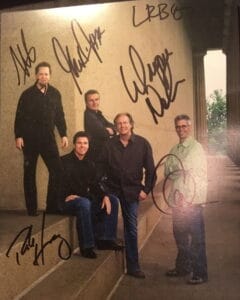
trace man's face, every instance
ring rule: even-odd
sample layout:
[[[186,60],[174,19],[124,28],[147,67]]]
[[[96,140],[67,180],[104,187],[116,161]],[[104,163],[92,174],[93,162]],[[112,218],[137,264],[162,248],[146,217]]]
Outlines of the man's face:
[[[175,126],[177,134],[181,142],[182,141],[183,141],[189,137],[191,132],[191,125],[190,125],[188,120],[179,120],[178,122],[177,120],[176,126]]]
[[[86,154],[89,148],[89,141],[87,137],[78,137],[75,144],[74,145],[74,150],[76,154],[79,158],[83,158]]]
[[[49,83],[50,79],[50,71],[48,67],[40,67],[37,74],[36,75],[36,80],[37,80],[39,85],[44,86],[45,86]]]
[[[91,94],[87,96],[86,105],[88,109],[92,110],[97,111],[99,110],[100,98],[99,94],[95,93],[96,94]]]
[[[118,131],[120,135],[130,135],[132,132],[132,125],[130,123],[128,116],[122,115],[121,117],[120,115],[116,121],[116,123],[117,131]]]

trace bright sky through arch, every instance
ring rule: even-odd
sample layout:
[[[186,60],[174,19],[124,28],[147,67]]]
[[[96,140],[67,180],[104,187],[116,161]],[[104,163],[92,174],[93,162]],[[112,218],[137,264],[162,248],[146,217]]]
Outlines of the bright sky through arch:
[[[215,90],[222,90],[224,96],[226,93],[226,57],[224,53],[220,50],[208,51],[204,58],[205,77],[206,87],[206,99],[208,99],[211,94],[213,94],[214,89]]]

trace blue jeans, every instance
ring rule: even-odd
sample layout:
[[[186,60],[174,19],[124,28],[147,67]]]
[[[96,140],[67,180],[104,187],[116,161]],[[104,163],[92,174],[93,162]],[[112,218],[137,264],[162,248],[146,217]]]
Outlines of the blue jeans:
[[[124,225],[124,234],[126,253],[126,257],[127,271],[136,271],[140,269],[139,265],[138,246],[137,225],[137,214],[139,201],[128,202],[123,198],[125,197],[120,196],[119,198],[121,206]]]
[[[93,219],[94,231],[95,239],[98,240],[116,240],[117,234],[118,215],[119,199],[114,195],[109,195],[110,200],[111,204],[111,213],[110,215],[106,214],[105,210],[101,209],[101,203],[94,202],[92,203],[93,213]]]
[[[176,261],[176,269],[180,272],[193,272],[193,274],[202,278],[206,279],[208,278],[207,265],[206,249],[205,240],[205,234],[204,221],[202,211],[202,207],[196,205],[191,207],[182,209],[182,210],[177,208],[173,209],[173,231],[176,243],[178,250]]]
[[[118,209],[118,198],[112,195],[109,196],[111,203],[112,208],[111,210],[111,214],[107,215],[104,210],[101,209],[101,201],[97,203],[88,199],[84,197],[79,197],[73,200],[64,203],[64,211],[71,214],[76,216],[76,225],[78,237],[79,245],[82,249],[95,247],[95,239],[108,239],[115,240],[116,238],[117,227]],[[97,232],[93,231],[97,228]],[[95,220],[97,215],[97,221]],[[99,216],[101,217],[99,221]]]

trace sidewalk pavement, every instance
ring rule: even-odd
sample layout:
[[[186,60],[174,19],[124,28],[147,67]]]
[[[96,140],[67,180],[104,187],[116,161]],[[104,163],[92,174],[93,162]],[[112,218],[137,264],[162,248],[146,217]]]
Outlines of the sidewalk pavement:
[[[186,284],[187,278],[170,278],[165,276],[166,270],[174,266],[174,262],[176,255],[176,248],[172,232],[171,216],[165,215],[161,218],[142,250],[140,256],[141,265],[146,275],[146,279],[136,279],[129,276],[124,276],[108,299],[115,300],[190,300],[240,300],[240,168],[234,165],[226,156],[209,157],[209,178],[208,201],[220,201],[206,205],[204,209],[206,232],[206,239],[208,262],[209,282],[198,285],[192,285]]]

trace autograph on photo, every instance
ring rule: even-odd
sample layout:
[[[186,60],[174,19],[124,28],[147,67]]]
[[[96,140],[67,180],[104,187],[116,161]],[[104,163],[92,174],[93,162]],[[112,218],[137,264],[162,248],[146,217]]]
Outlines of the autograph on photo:
[[[21,29],[21,45],[17,44],[16,47],[16,51],[13,46],[9,46],[10,52],[10,54],[13,60],[17,75],[18,83],[19,86],[21,83],[20,71],[22,70],[23,72],[23,81],[24,85],[26,82],[26,78],[30,76],[30,72],[29,70],[34,62],[36,62],[36,48],[32,46],[28,47],[25,37],[23,29]]]
[[[170,56],[174,54],[167,49],[165,49],[163,53],[155,55],[153,61],[145,64],[140,54],[133,45],[130,45],[128,50],[129,54],[129,58],[133,76],[133,78],[128,74],[128,80],[124,71],[124,67],[120,65],[120,73],[125,90],[133,103],[137,103],[141,95],[146,97],[145,100],[146,104],[152,115],[155,124],[159,124],[157,117],[163,117],[165,110],[169,109],[170,105],[175,101],[179,85],[183,83],[186,79],[181,79],[174,82],[170,62]],[[156,86],[163,89],[163,93],[161,95]],[[156,100],[154,104],[152,100]]]
[[[82,90],[77,80],[80,76],[81,72],[86,68],[92,54],[94,54],[99,62],[102,63],[102,60],[99,53],[100,46],[102,45],[102,37],[105,31],[98,26],[92,33],[87,34],[83,28],[77,20],[72,20],[71,25],[71,29],[75,45],[76,57],[71,54],[70,47],[67,45],[63,46],[57,38],[53,36],[52,40],[53,50],[56,58],[60,66],[66,73],[70,73],[72,76],[75,84],[80,94],[82,94]]]
[[[15,256],[17,264],[21,266],[21,259],[27,252],[32,250],[34,252],[33,257],[33,265],[45,265],[45,249],[49,246],[55,242],[58,243],[58,256],[63,260],[67,260],[71,257],[72,251],[71,247],[67,240],[59,234],[53,234],[49,240],[45,241],[44,237],[45,223],[45,213],[43,213],[42,224],[41,234],[40,238],[40,242],[36,241],[35,237],[33,237],[33,225],[28,226],[19,231],[19,232],[13,240],[10,245],[5,255],[9,258],[14,254],[13,252],[15,251]],[[24,241],[20,244],[19,249],[16,250],[15,247],[24,236]]]

